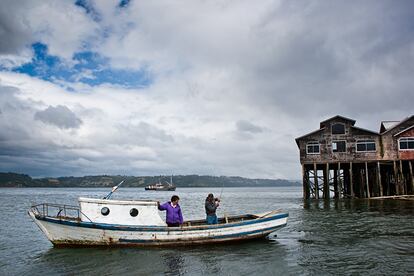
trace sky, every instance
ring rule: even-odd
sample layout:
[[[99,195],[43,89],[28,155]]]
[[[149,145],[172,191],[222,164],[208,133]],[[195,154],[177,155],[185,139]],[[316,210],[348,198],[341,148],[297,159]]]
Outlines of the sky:
[[[133,175],[137,176],[181,174],[218,175],[297,180],[302,177],[296,138],[319,128],[319,122],[339,114],[354,119],[358,127],[378,131],[382,120],[402,120],[414,113],[414,2],[409,0],[321,1],[246,0],[108,1],[2,0],[0,4],[0,171],[23,173],[36,177],[76,176],[106,174]]]

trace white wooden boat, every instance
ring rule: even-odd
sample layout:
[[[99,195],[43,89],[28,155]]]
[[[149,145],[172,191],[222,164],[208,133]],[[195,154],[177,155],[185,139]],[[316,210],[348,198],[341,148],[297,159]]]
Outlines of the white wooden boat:
[[[213,225],[207,225],[205,220],[186,221],[181,227],[168,227],[159,214],[156,201],[149,201],[141,200],[137,201],[83,198],[79,198],[79,206],[58,205],[46,203],[32,206],[28,212],[30,216],[54,246],[152,246],[185,245],[226,242],[246,240],[264,237],[287,224],[288,214],[278,211],[273,211],[261,214],[234,216],[219,219],[219,224]]]

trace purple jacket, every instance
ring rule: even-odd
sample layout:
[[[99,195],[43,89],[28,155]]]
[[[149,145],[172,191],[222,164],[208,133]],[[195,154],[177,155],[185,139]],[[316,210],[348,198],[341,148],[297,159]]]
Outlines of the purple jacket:
[[[177,206],[175,208],[171,206],[171,202],[167,202],[163,204],[162,204],[157,208],[162,211],[166,210],[166,222],[169,223],[176,223],[183,224],[183,218],[180,206],[177,203]]]

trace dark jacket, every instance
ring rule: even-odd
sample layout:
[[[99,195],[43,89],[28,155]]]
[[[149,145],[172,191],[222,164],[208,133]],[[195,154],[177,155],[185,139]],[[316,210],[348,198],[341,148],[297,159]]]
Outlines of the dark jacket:
[[[215,202],[216,201],[210,201],[206,199],[205,204],[206,215],[216,215],[216,212],[217,206]]]

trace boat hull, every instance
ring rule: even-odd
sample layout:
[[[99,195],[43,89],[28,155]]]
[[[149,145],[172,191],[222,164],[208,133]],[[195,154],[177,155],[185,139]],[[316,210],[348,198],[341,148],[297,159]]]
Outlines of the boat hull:
[[[174,187],[158,188],[153,188],[145,187],[145,190],[148,191],[174,191],[177,189]]]
[[[53,244],[60,247],[65,246],[165,246],[190,245],[231,242],[262,238],[279,229],[285,226],[287,222],[288,215],[283,213],[241,222],[225,224],[197,226],[169,227],[159,226],[126,226],[109,224],[75,221],[39,216],[30,211],[29,214],[42,231]]]

